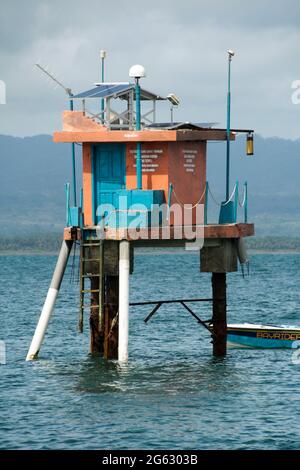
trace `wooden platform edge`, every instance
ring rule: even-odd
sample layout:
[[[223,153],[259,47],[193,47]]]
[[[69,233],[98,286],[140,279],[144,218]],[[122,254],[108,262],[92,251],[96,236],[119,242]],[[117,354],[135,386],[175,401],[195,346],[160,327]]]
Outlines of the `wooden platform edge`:
[[[221,224],[201,226],[195,226],[185,227],[185,229],[189,228],[194,233],[194,237],[184,238],[178,238],[178,232],[184,228],[171,226],[173,227],[144,228],[140,229],[139,237],[136,236],[137,234],[135,229],[131,234],[130,230],[123,228],[119,229],[109,228],[105,228],[105,239],[118,241],[122,240],[135,241],[142,240],[143,242],[159,240],[190,241],[200,238],[208,239],[229,238],[235,239],[252,236],[255,234],[253,223],[239,223],[235,224]],[[74,227],[64,227],[64,240],[80,240],[81,234],[81,229]],[[85,229],[93,231],[98,227],[92,226],[90,227],[85,227]]]

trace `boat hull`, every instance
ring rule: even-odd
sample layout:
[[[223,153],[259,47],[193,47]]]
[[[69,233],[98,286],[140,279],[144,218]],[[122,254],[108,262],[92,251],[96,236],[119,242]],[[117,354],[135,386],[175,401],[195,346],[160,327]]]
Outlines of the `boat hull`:
[[[300,328],[277,326],[242,324],[231,325],[229,324],[227,328],[227,344],[229,348],[264,348],[274,349],[277,348],[296,348],[300,346]]]

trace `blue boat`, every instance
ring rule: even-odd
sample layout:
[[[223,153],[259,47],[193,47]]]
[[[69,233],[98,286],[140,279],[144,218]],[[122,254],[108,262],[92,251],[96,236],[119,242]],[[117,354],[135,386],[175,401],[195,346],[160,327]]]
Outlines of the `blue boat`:
[[[240,324],[228,324],[227,329],[227,344],[229,348],[296,348],[300,346],[300,328],[298,327],[282,325],[278,326],[257,324],[244,323]],[[298,340],[299,344],[296,343]]]

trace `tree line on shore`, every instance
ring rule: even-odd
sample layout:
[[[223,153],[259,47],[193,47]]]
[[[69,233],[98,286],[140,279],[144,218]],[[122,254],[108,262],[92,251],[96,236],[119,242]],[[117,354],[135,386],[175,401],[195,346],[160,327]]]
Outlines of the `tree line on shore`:
[[[40,234],[6,236],[0,239],[0,251],[3,255],[7,252],[42,252],[40,253],[51,252],[56,253],[59,249],[62,238],[62,233],[44,233]],[[300,251],[300,238],[282,237],[269,236],[267,237],[250,237],[246,239],[247,247],[250,249],[265,251],[287,250]]]

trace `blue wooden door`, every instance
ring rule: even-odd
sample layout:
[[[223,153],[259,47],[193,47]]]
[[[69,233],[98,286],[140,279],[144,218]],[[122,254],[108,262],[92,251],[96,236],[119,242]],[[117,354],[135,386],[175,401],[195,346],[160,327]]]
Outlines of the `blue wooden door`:
[[[113,204],[117,198],[113,197],[116,191],[125,188],[125,144],[119,143],[105,143],[101,144],[93,145],[93,166],[94,180],[93,184],[94,198],[94,204],[95,222],[99,223],[99,216],[97,216],[97,209],[100,205],[107,204]]]

